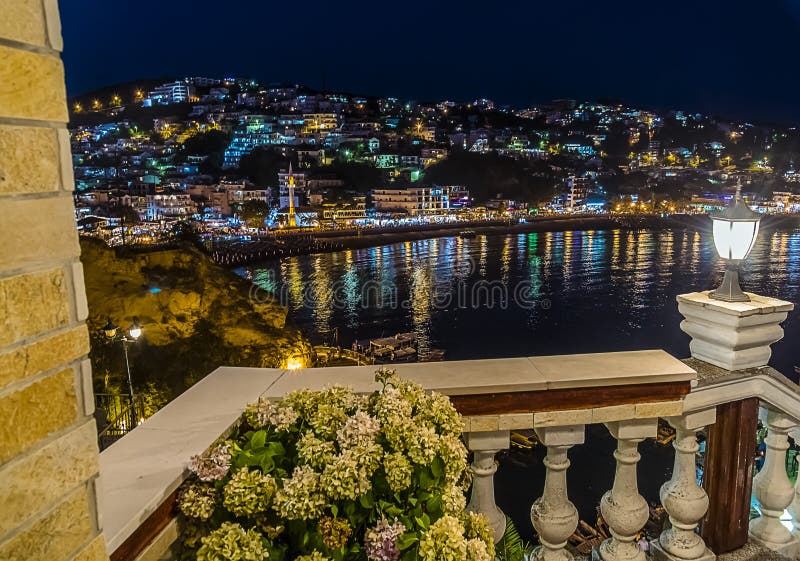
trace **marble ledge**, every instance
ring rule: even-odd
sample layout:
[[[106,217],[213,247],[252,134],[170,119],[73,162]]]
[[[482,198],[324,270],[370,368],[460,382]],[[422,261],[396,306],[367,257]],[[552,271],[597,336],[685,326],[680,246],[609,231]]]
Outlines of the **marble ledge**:
[[[635,351],[497,359],[402,364],[392,365],[400,376],[417,382],[427,389],[449,395],[470,395],[643,384],[695,381],[696,374],[692,368],[662,350]],[[265,391],[263,397],[273,399],[279,398],[293,390],[301,388],[317,390],[333,384],[339,384],[353,388],[356,392],[367,393],[379,388],[374,381],[375,366],[356,366],[352,367],[314,368],[295,371],[282,376],[272,387]]]
[[[726,302],[710,298],[710,290],[679,295],[675,298],[679,304],[698,306],[730,315],[745,317],[753,315],[788,312],[794,309],[793,303],[770,297],[750,293],[746,293],[752,300],[748,302]]]

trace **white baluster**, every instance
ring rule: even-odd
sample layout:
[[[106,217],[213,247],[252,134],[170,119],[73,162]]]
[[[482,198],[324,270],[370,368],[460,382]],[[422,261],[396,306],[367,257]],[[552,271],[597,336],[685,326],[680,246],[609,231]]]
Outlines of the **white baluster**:
[[[786,471],[786,451],[788,447],[788,431],[799,423],[787,415],[768,409],[766,421],[768,432],[766,439],[766,453],[764,465],[753,481],[753,491],[763,515],[750,521],[750,536],[751,540],[786,556],[793,557],[800,551],[800,543],[781,522],[780,518],[793,501],[795,493]]]
[[[617,463],[614,482],[611,490],[603,495],[601,502],[601,513],[609,527],[612,537],[600,545],[599,552],[603,561],[645,561],[645,555],[636,542],[636,537],[649,519],[649,509],[646,500],[639,494],[636,467],[639,460],[638,443],[647,438],[657,436],[657,419],[636,419],[632,420],[606,423],[608,430],[618,440],[617,450],[613,453]]]
[[[793,500],[788,509],[793,519],[794,529],[793,533],[797,538],[800,533],[800,472],[798,475],[794,490],[794,495]],[[793,438],[796,443],[800,443],[800,428],[796,427],[792,430],[790,430],[789,435]]]
[[[570,464],[567,454],[568,449],[574,445],[583,443],[585,438],[585,425],[570,426],[537,428],[536,432],[541,443],[547,447],[547,455],[544,460],[544,464],[547,468],[543,495],[534,502],[531,509],[531,521],[539,536],[541,544],[534,551],[533,559],[537,561],[570,561],[574,558],[565,548],[569,537],[573,534],[577,527],[579,518],[576,506],[567,498],[566,471]]]
[[[706,491],[697,484],[695,456],[699,448],[695,434],[704,427],[715,422],[716,414],[715,408],[705,411],[668,418],[669,423],[676,429],[676,438],[673,444],[675,451],[674,467],[671,479],[662,486],[660,492],[660,499],[669,516],[671,527],[663,531],[658,539],[650,544],[656,559],[666,561],[713,561],[716,557],[707,547],[700,535],[695,531],[699,522],[708,511],[709,502]]]
[[[506,516],[495,503],[494,484],[494,475],[497,470],[495,455],[500,450],[509,448],[510,444],[509,431],[496,431],[494,432],[473,432],[466,435],[467,447],[474,452],[474,459],[471,468],[473,479],[471,495],[467,510],[484,514],[488,519],[493,532],[495,544],[504,536],[506,525]]]

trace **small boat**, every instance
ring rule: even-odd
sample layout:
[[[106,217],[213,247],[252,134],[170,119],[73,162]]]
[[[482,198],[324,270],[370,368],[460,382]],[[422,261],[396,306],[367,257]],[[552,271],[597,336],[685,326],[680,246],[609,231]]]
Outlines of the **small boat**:
[[[406,332],[404,333],[400,333],[396,334],[394,338],[402,343],[414,343],[416,340],[416,334],[412,332]]]
[[[419,362],[435,362],[444,361],[445,351],[440,349],[431,349],[426,353],[422,354],[419,358]]]
[[[403,347],[399,349],[394,351],[393,351],[391,355],[393,360],[399,361],[411,359],[417,355],[417,350],[412,347]]]
[[[464,230],[460,232],[459,233],[459,237],[463,239],[468,239],[475,238],[477,234],[474,230]]]

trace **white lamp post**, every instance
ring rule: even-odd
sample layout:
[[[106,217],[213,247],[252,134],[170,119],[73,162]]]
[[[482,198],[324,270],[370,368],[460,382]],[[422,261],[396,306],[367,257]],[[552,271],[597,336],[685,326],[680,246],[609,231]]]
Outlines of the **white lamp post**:
[[[758,234],[761,215],[751,210],[741,197],[741,188],[739,184],[734,198],[730,205],[721,213],[711,216],[713,225],[713,236],[716,249],[726,266],[724,278],[721,286],[709,294],[710,298],[728,302],[746,302],[751,300],[742,290],[739,284],[739,264],[748,256],[754,245]]]

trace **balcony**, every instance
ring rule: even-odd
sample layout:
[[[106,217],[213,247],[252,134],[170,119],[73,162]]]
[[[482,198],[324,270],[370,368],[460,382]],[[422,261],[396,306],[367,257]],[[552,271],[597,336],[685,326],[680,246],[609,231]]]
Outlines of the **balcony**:
[[[637,479],[638,443],[657,436],[659,418],[667,421],[676,430],[674,465],[671,478],[662,484],[660,497],[671,523],[648,547],[658,559],[710,560],[729,551],[732,558],[794,558],[800,551],[800,543],[792,532],[800,525],[800,501],[785,469],[789,433],[800,430],[800,388],[758,359],[738,369],[725,368],[726,351],[738,361],[760,354],[782,335],[774,332],[792,305],[768,299],[747,305],[704,302],[702,294],[679,296],[685,331],[692,332],[691,324],[725,312],[738,337],[725,338],[723,329],[715,329],[718,348],[715,358],[698,359],[709,346],[695,333],[692,358],[681,361],[660,350],[398,365],[397,374],[448,396],[463,418],[465,443],[472,453],[473,483],[469,508],[487,514],[497,539],[502,536],[506,519],[494,499],[495,454],[510,447],[510,431],[532,429],[547,451],[543,496],[531,497],[533,525],[540,539],[542,559],[569,559],[564,548],[578,523],[578,514],[566,491],[571,446],[586,446],[586,425],[604,425],[616,441],[616,472],[600,505],[611,535],[598,547],[602,560],[645,559],[635,538],[648,519],[648,504],[639,493]],[[176,490],[186,477],[189,457],[202,452],[236,423],[246,404],[260,398],[277,399],[298,388],[319,389],[337,382],[364,394],[377,389],[373,366],[287,370],[221,367],[101,454],[103,522],[107,547],[114,561],[170,558],[170,548],[177,538],[180,521],[175,512]],[[761,419],[768,431],[765,463],[756,477],[752,478],[757,420]],[[695,471],[698,431],[709,433],[702,489],[698,484]],[[760,515],[750,521],[751,487]]]

